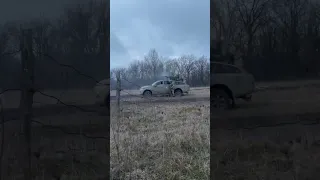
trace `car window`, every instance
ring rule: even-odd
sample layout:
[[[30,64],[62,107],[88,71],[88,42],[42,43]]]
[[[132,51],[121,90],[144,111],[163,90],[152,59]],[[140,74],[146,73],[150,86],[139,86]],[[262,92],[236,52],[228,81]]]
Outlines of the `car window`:
[[[241,73],[241,70],[240,69],[233,66],[216,63],[213,63],[213,73]]]
[[[164,81],[164,84],[169,85],[171,84],[170,81]]]
[[[156,86],[161,84],[161,81],[157,81],[153,83],[152,86]]]

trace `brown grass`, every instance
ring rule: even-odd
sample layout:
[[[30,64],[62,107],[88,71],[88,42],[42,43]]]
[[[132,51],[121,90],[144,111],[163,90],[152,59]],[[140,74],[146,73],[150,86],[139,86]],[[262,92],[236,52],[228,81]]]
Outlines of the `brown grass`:
[[[236,179],[251,180],[263,179],[268,180],[273,180],[277,179],[286,180],[314,180],[318,179],[320,174],[319,170],[320,166],[318,162],[320,158],[320,140],[319,133],[315,129],[311,133],[310,128],[306,128],[301,126],[294,127],[287,127],[266,129],[262,130],[260,129],[253,132],[240,131],[236,132],[227,132],[219,131],[211,132],[214,144],[212,144],[211,156],[213,166],[211,166],[213,174],[212,179],[217,180],[232,180]]]
[[[320,173],[320,166],[318,162],[320,158],[320,136],[319,129],[320,125],[305,126],[299,124],[280,127],[261,128],[254,130],[238,130],[236,131],[216,130],[210,132],[213,143],[211,147],[211,171],[213,171],[212,179],[217,180],[277,180],[315,180],[319,179]],[[248,127],[247,123],[252,119],[257,125],[263,121],[282,121],[293,122],[299,120],[318,120],[320,116],[315,114],[319,111],[319,88],[310,88],[300,88],[289,90],[259,92],[254,94],[253,101],[239,104],[239,108],[224,114],[218,115],[214,117],[220,116],[220,120],[224,122],[231,117],[243,117],[243,125]],[[268,117],[260,119],[254,116]],[[236,125],[241,126],[238,120]],[[301,118],[296,115],[303,114]],[[213,117],[212,121],[216,120]]]
[[[37,118],[35,120],[47,125],[57,126],[60,128],[44,127],[38,124],[34,124],[32,128],[32,169],[33,179],[38,180],[48,180],[60,177],[62,179],[82,179],[89,180],[108,179],[106,169],[109,163],[108,154],[108,136],[106,130],[106,124],[102,123],[107,118],[102,116],[86,113],[74,113],[68,115]],[[25,161],[23,154],[25,147],[25,140],[23,134],[21,134],[20,125],[17,120],[5,124],[5,135],[3,163],[3,179],[23,179],[23,165]],[[79,135],[67,134],[69,133],[75,133],[79,134],[84,133],[90,136],[105,136],[105,139],[92,139]]]
[[[209,102],[203,102],[183,104],[176,102],[177,103],[149,104],[140,104],[122,105],[122,110],[120,120],[116,119],[115,107],[111,109],[111,114],[112,118],[111,125],[111,154],[111,179],[130,179],[135,180],[146,179],[150,180],[155,179],[195,179],[200,180],[205,179],[209,179],[209,160],[210,156],[209,151],[209,119],[210,111]]]

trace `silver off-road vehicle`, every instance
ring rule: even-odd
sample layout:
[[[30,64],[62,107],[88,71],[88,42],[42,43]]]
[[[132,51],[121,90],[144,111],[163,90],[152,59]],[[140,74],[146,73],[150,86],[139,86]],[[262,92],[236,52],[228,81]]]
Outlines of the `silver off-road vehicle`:
[[[250,101],[255,88],[255,81],[253,75],[249,74],[243,69],[239,67],[233,65],[222,63],[214,62],[210,64],[213,66],[213,71],[211,75],[211,105],[213,108],[226,109],[230,109],[234,107],[236,99],[239,98]]]
[[[172,96],[181,96],[185,93],[188,93],[190,89],[190,86],[182,81],[164,80],[159,80],[150,85],[144,86],[140,88],[140,95],[143,95],[144,97],[159,96],[167,96],[165,95]]]

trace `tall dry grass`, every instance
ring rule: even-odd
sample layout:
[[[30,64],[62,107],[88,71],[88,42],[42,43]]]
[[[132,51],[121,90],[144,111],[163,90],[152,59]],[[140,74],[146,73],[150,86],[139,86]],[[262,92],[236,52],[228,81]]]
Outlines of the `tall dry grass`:
[[[295,129],[291,126],[284,127],[263,129],[259,129],[254,132],[250,131],[223,131],[211,132],[214,143],[211,148],[211,153],[212,167],[211,165],[212,174],[211,179],[216,180],[263,180],[315,180],[319,179],[320,173],[320,164],[318,163],[320,159],[320,140],[319,131],[311,132],[310,128],[306,129],[301,125]]]
[[[51,128],[46,126],[42,126],[38,124],[33,124],[32,131],[32,167],[31,171],[34,180],[49,180],[54,179],[67,180],[77,180],[75,179],[91,180],[108,179],[108,174],[106,169],[109,163],[107,131],[105,129],[105,125],[101,122],[106,118],[97,114],[83,113],[73,113],[68,115],[33,118],[37,121],[50,126],[58,127],[60,128]],[[17,121],[11,121],[5,124],[4,145],[2,163],[2,179],[9,179],[20,180],[24,179],[23,174],[23,163],[25,159],[23,152],[25,148],[25,138],[21,131],[21,124]],[[83,134],[94,137],[106,137],[105,139],[87,138],[81,135],[76,134]]]
[[[120,120],[116,118],[116,108],[112,105],[111,113],[111,129],[110,136],[111,175],[111,179],[123,179],[140,180],[145,179],[149,180],[156,179],[184,179],[205,180],[209,179],[210,160],[209,145],[210,139],[209,132],[210,107],[209,102],[190,103],[186,104],[176,102],[174,103],[166,103],[158,104],[154,103],[136,104],[128,104],[122,103]]]

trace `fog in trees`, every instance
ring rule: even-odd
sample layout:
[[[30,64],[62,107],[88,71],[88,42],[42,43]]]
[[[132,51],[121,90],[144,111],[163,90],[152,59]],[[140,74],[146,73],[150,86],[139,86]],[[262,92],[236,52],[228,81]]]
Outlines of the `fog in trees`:
[[[111,89],[115,89],[116,85],[115,72],[120,71],[121,77],[121,82],[122,88],[127,89],[138,89],[142,86],[150,84],[157,80],[165,80],[167,76],[178,76],[184,79],[189,85],[194,87],[199,86],[209,86],[210,80],[210,65],[209,58],[204,56],[198,57],[191,54],[187,55],[181,55],[180,57],[172,58],[162,57],[155,49],[151,49],[143,59],[132,61],[127,67],[119,68],[115,68],[111,70]]]

